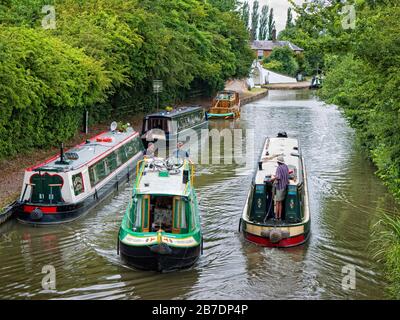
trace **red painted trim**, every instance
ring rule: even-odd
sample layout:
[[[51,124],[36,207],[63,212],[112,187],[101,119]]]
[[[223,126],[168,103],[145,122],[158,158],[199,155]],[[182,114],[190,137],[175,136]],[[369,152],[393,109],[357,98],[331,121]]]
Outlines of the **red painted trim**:
[[[118,148],[116,148],[122,144],[126,143],[127,140],[135,138],[138,134],[138,132],[135,132],[135,134],[126,138],[117,144],[105,153],[98,155],[95,159],[94,157],[91,161],[81,165],[81,166],[75,169],[75,170],[79,169],[84,166],[89,166],[93,163],[95,162],[95,163],[102,159],[106,157]],[[98,161],[95,161],[96,160]]]
[[[27,171],[32,171],[37,168],[45,165],[51,162],[61,156],[59,155],[61,154],[57,154],[44,162],[41,163],[25,169]],[[91,140],[95,139],[101,135],[106,133],[109,131],[104,131],[99,134],[89,139]],[[86,140],[81,143],[77,145],[74,147],[73,148],[77,148],[75,147],[80,146],[86,143]],[[72,149],[72,148],[71,148],[66,151],[67,152]]]
[[[28,205],[24,205],[23,211],[26,213],[31,213],[34,209],[38,208],[44,213],[48,214],[52,214],[57,213],[57,207],[55,206],[38,206]]]
[[[291,247],[299,245],[304,243],[307,239],[305,236],[305,234],[301,234],[301,235],[283,239],[277,243],[273,243],[268,239],[270,238],[263,237],[256,235],[251,234],[247,232],[244,232],[244,237],[249,241],[262,246],[269,247]]]

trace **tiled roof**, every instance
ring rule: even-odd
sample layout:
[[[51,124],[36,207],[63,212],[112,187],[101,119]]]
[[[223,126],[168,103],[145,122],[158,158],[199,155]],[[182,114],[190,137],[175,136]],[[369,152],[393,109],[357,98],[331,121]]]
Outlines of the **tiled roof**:
[[[255,50],[273,50],[273,48],[278,47],[288,46],[290,48],[294,51],[304,51],[303,49],[295,45],[289,41],[276,41],[267,40],[263,41],[253,41],[251,45],[251,48]]]

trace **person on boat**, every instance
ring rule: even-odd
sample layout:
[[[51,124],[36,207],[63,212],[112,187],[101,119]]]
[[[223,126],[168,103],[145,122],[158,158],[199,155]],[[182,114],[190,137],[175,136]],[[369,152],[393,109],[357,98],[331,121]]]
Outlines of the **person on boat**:
[[[150,143],[149,142],[148,147],[146,150],[146,157],[150,158],[154,158],[155,156],[155,147],[154,143]]]
[[[275,187],[275,216],[276,219],[281,220],[283,204],[286,196],[286,190],[289,183],[289,169],[284,160],[283,156],[278,156],[277,159],[278,166],[275,175],[271,178],[274,183]]]
[[[189,153],[187,151],[183,150],[183,144],[182,142],[178,142],[177,146],[177,150],[174,152],[174,156],[177,158],[189,158]]]
[[[156,201],[154,211],[154,221],[152,225],[153,232],[159,229],[163,229],[163,230],[168,232],[171,230],[172,226],[172,208],[171,204],[167,203],[166,199],[161,198],[157,198]]]

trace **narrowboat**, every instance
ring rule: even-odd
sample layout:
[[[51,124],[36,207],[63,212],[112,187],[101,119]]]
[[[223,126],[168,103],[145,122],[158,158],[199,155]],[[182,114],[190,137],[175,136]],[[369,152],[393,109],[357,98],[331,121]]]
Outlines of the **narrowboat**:
[[[202,250],[202,236],[200,222],[200,216],[196,193],[193,186],[194,172],[194,166],[190,160],[181,158],[169,158],[165,160],[158,158],[146,158],[137,164],[137,173],[132,198],[127,208],[119,231],[117,252],[127,264],[138,269],[157,271],[161,272],[191,267],[197,260]]]
[[[208,119],[213,118],[232,119],[240,117],[240,100],[238,92],[233,91],[229,90],[224,90],[226,91],[221,91],[217,93],[216,97],[213,99],[212,106],[207,114]]]
[[[240,221],[239,230],[242,229],[245,239],[258,245],[270,247],[291,247],[305,243],[308,239],[310,235],[310,217],[307,182],[307,176],[303,158],[300,152],[298,140],[294,138],[288,138],[286,133],[281,133],[275,138],[267,138],[263,147],[261,157],[258,163],[258,167],[253,178],[251,188],[248,195]],[[286,196],[283,202],[283,207],[281,220],[276,220],[274,214],[275,201],[274,200],[274,186],[271,180],[276,171],[278,157],[283,160],[289,169],[289,182],[286,192]]]
[[[321,77],[317,75],[318,76],[313,76],[310,84],[309,89],[320,89],[322,86],[322,81]]]
[[[114,191],[118,190],[120,184],[134,176],[136,163],[143,158],[144,148],[138,132],[134,131],[130,126],[123,131],[117,130],[117,124],[113,121],[110,131],[104,132],[66,151],[61,147],[60,154],[40,164],[25,170],[23,185],[17,211],[17,217],[20,222],[36,225],[49,225],[73,221],[97,205]]]
[[[188,138],[200,130],[208,127],[208,123],[204,109],[200,106],[188,106],[186,107],[182,107],[171,110],[167,110],[147,115],[144,117],[141,135],[142,140],[146,148],[150,142],[158,142],[159,148],[175,147],[178,142],[187,142]]]

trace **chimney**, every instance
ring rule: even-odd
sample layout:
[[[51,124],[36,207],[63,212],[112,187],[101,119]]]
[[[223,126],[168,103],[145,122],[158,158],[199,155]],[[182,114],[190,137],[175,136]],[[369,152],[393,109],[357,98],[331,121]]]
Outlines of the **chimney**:
[[[272,41],[275,42],[276,42],[277,38],[276,40],[276,31],[275,27],[272,31]]]

